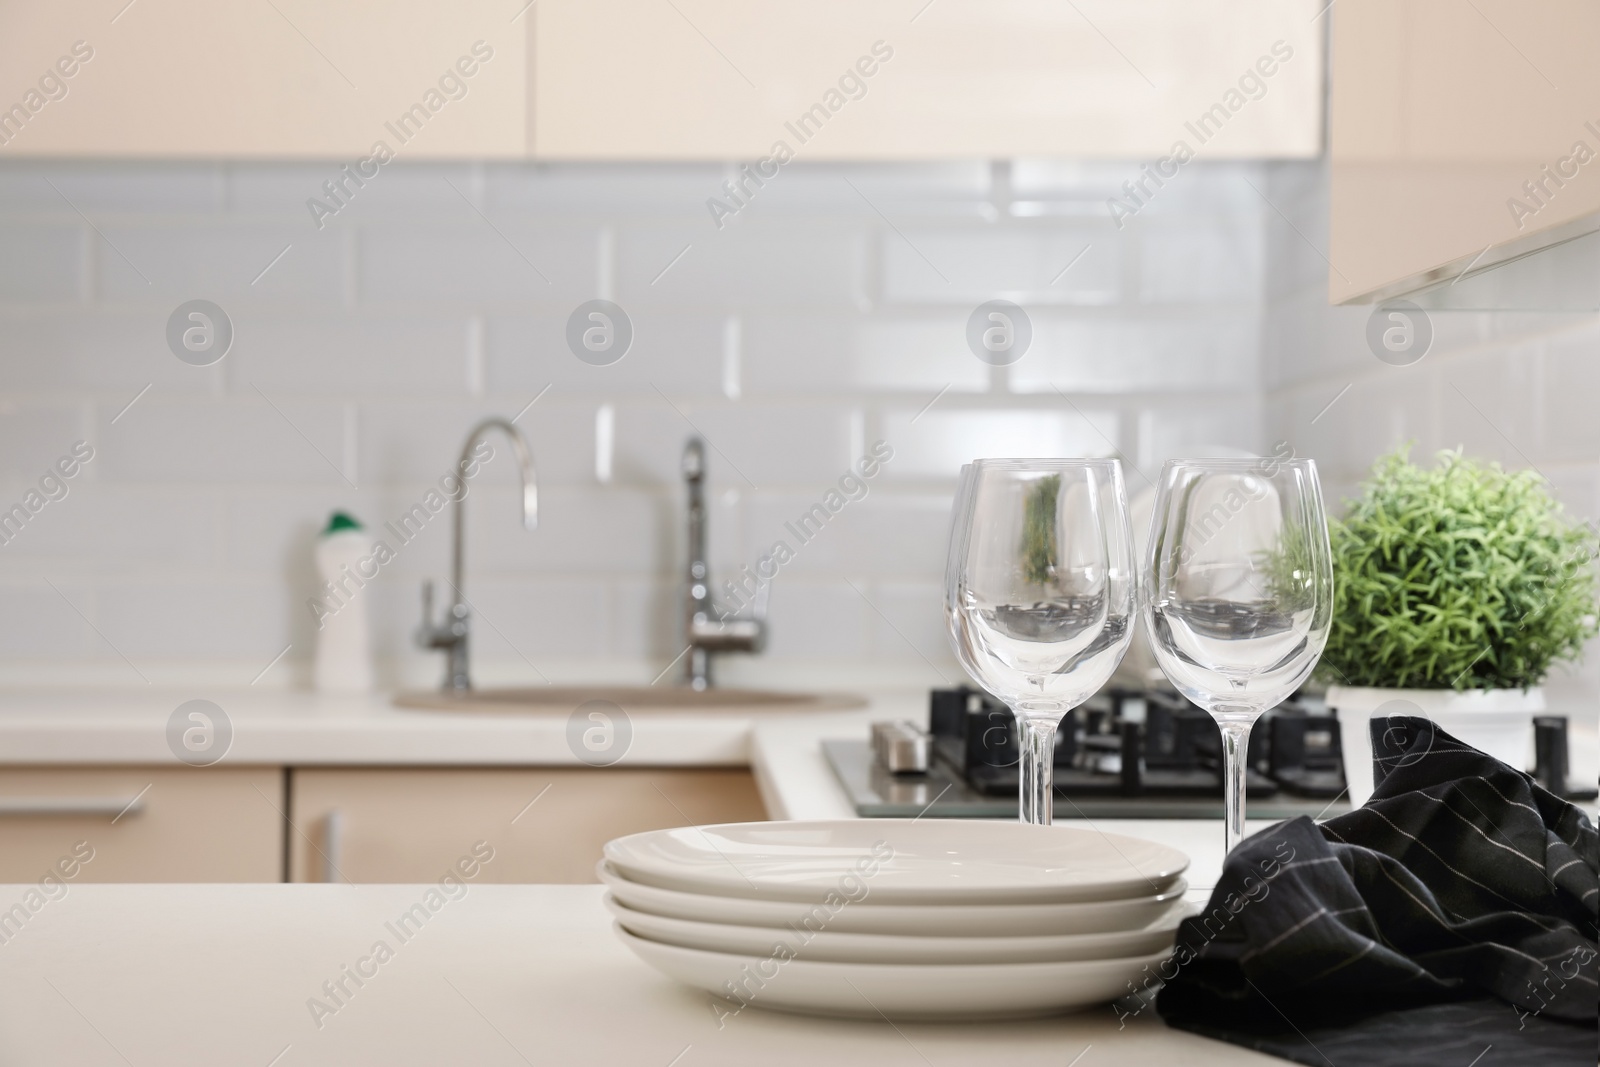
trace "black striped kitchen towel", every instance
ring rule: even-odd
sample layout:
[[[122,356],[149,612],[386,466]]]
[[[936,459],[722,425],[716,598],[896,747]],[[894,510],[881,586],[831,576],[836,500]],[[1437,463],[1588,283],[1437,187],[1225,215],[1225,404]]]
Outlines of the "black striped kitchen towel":
[[[1466,745],[1422,718],[1400,717],[1372,720],[1376,788],[1367,805],[1318,825],[1303,816],[1252,836],[1231,854],[1205,912],[1181,924],[1175,957],[1161,970],[1157,1009],[1169,1024],[1319,1067],[1431,1067],[1565,1066],[1596,1063],[1600,917],[1600,841],[1586,813],[1540,787],[1532,778]],[[1118,1011],[1139,1010],[1137,994]]]

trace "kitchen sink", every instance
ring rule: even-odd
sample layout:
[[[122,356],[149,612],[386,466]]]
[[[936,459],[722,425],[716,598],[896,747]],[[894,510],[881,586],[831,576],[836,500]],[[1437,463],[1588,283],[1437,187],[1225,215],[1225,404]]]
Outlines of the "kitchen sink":
[[[815,694],[732,688],[715,688],[699,691],[679,686],[592,686],[553,686],[472,690],[464,692],[418,691],[399,693],[393,701],[397,707],[454,712],[528,714],[568,713],[587,701],[600,700],[616,704],[631,714],[685,712],[792,712],[844,710],[865,707],[865,700],[844,694]]]

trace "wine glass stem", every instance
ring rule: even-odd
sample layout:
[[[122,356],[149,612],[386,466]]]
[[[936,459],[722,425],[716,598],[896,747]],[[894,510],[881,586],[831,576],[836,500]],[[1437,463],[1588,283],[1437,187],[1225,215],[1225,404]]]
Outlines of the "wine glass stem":
[[[1242,720],[1226,720],[1219,722],[1224,752],[1225,856],[1242,842],[1246,797],[1246,780],[1248,740],[1253,720],[1247,718]]]
[[[1053,717],[1018,713],[1020,740],[1019,820],[1024,823],[1048,825],[1052,822],[1053,810],[1052,782],[1055,735],[1062,713],[1058,710]]]

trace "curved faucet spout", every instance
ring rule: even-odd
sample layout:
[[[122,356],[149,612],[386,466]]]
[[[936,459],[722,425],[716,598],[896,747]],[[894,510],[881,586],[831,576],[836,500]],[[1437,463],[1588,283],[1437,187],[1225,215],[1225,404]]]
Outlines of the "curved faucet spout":
[[[491,416],[477,424],[468,435],[455,471],[460,491],[453,494],[453,537],[451,567],[452,598],[443,620],[435,624],[432,611],[432,581],[425,582],[423,592],[423,620],[416,639],[422,647],[443,650],[447,656],[446,676],[443,685],[444,690],[465,691],[471,688],[468,655],[470,609],[463,592],[464,552],[464,501],[467,494],[467,473],[474,461],[474,452],[484,434],[497,429],[507,436],[518,464],[522,485],[522,510],[524,527],[531,531],[537,528],[537,478],[531,450],[524,436],[510,420]]]
[[[537,476],[530,447],[520,430],[509,420],[497,416],[484,419],[473,428],[465,441],[456,470],[462,476],[472,460],[472,452],[484,435],[493,430],[501,430],[510,441],[514,455],[518,463],[522,487],[522,515],[525,528],[530,531],[536,530],[538,509]],[[462,491],[454,497],[453,518],[452,580],[455,603],[463,602],[462,592],[464,540],[464,501],[467,494],[464,481]]]

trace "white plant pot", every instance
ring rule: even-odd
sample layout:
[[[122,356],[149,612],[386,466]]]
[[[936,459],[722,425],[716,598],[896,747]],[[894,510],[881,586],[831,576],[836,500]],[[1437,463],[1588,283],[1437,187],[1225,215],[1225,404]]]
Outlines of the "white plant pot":
[[[1543,689],[1536,687],[1526,690],[1483,690],[1413,689],[1331,686],[1326,693],[1327,706],[1337,710],[1341,730],[1343,758],[1351,806],[1360,806],[1370,798],[1374,785],[1369,720],[1374,716],[1410,715],[1426,717],[1457,739],[1513,767],[1526,770],[1532,750],[1532,718],[1546,709]]]

